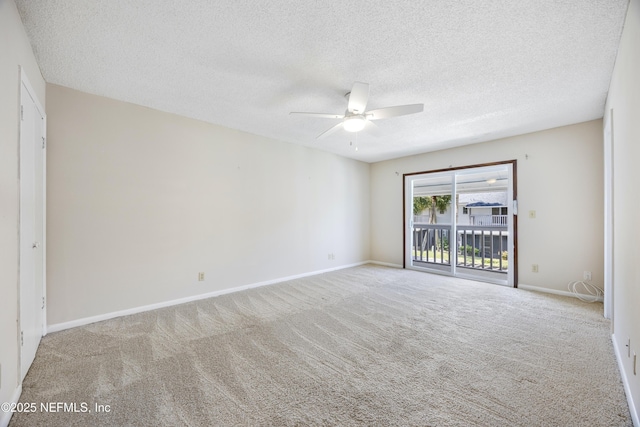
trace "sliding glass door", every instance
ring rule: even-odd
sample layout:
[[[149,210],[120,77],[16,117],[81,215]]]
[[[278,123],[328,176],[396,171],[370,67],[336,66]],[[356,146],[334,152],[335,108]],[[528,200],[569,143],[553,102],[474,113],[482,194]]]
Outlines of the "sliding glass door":
[[[449,208],[454,195],[453,189],[454,185],[453,176],[449,173],[434,173],[411,180],[412,201],[410,209],[411,237],[411,266],[451,273],[453,266],[451,262],[452,257],[453,231],[453,210]]]
[[[516,163],[511,162],[496,165],[405,175],[405,266],[409,268],[512,286],[515,281],[514,243],[515,239],[513,167]]]

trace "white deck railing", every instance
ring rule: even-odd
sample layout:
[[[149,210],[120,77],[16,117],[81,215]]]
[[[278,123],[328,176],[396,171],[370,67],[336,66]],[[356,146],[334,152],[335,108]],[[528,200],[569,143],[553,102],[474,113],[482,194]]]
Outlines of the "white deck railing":
[[[481,226],[488,227],[506,227],[508,224],[508,215],[471,215],[469,218],[469,225]],[[429,224],[429,215],[414,215],[414,223],[425,224]]]
[[[457,226],[457,236],[452,236],[452,225],[427,224],[414,222],[412,241],[412,257],[413,261],[427,264],[450,265],[452,259],[460,267],[488,270],[504,273],[508,272],[508,261],[507,257],[508,245],[508,231],[506,226],[490,225],[477,225]]]
[[[470,217],[471,221],[471,225],[484,226],[490,226],[503,227],[507,226],[508,222],[508,215],[471,215]]]

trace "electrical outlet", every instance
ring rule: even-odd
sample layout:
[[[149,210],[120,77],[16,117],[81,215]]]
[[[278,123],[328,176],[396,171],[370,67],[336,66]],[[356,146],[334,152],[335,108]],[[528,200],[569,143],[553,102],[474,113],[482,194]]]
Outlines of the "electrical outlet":
[[[539,269],[538,264],[532,264],[531,272],[532,271],[534,273],[538,273],[539,271]]]
[[[205,279],[205,273],[203,272],[199,272],[198,275],[198,281],[204,281]]]
[[[583,280],[590,281],[592,280],[592,275],[591,271],[584,271],[583,274]]]

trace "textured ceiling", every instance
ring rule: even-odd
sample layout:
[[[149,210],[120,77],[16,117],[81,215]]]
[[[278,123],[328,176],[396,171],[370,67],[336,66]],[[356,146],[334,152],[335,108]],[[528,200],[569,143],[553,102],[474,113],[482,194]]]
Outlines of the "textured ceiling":
[[[210,0],[16,0],[45,81],[297,144],[303,144],[369,162],[478,142],[601,118],[628,2],[628,0],[486,0],[385,1],[327,0],[271,1]],[[424,113],[377,121],[377,132],[363,131],[356,136],[341,130],[320,141],[314,138],[338,121],[289,115],[290,110],[343,114],[347,103],[344,95],[355,81],[370,83],[369,109],[405,104],[424,103]]]

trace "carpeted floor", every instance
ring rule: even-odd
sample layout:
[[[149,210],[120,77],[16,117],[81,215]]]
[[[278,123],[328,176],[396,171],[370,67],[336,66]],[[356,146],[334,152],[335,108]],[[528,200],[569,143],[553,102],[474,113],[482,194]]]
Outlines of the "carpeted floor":
[[[15,414],[9,426],[229,426],[236,425],[295,426],[628,426],[632,425],[601,304],[588,304],[577,300],[417,272],[367,265],[98,323],[45,336],[24,385],[21,403],[37,403],[37,412]],[[76,403],[78,411],[90,409],[91,413],[42,412],[40,402]],[[110,412],[95,412],[95,405],[109,405]]]

